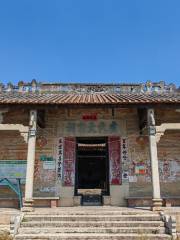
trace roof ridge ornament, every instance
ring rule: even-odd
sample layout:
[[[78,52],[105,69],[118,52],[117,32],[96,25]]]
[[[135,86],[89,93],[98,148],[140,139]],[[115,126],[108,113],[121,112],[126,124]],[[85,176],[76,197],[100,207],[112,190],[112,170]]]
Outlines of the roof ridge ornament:
[[[66,83],[43,83],[39,82],[35,79],[31,79],[33,80],[30,82],[19,81],[17,85],[13,85],[10,81],[7,85],[0,84],[0,92],[9,92],[32,93],[51,93],[72,94],[70,93],[77,94],[110,94],[133,93],[149,93],[147,94],[156,93],[170,93],[179,91],[179,89],[177,90],[175,85],[173,84],[166,84],[165,81],[153,82],[149,79],[146,83],[132,84],[126,84],[122,83],[112,84],[92,84]]]
[[[10,82],[7,84],[7,92],[12,92],[14,88],[13,84]]]
[[[18,84],[18,90],[19,92],[23,92],[24,82],[23,81],[19,81]]]
[[[37,90],[37,84],[38,86],[36,79],[32,79],[31,84],[31,88],[32,92],[36,92]]]
[[[0,83],[0,93],[3,92],[3,87],[4,87],[3,83]]]
[[[152,87],[153,85],[151,81],[149,80],[148,80],[145,85],[146,89],[146,92],[149,92],[147,93],[152,92]]]

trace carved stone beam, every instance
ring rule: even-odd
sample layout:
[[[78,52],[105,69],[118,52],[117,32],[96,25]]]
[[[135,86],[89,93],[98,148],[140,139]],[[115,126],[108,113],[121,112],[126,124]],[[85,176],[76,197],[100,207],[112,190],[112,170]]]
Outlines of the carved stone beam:
[[[19,131],[21,135],[24,139],[27,144],[28,138],[29,127],[27,126],[25,126],[21,124],[0,124],[0,132],[1,130],[10,131]]]
[[[159,126],[156,126],[156,141],[159,142],[161,137],[162,136],[163,136],[166,130],[180,130],[180,123],[164,123]]]

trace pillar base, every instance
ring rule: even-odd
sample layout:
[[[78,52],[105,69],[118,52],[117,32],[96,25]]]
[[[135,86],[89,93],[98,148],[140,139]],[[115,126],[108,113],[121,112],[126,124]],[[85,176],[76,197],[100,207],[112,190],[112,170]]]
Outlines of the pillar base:
[[[76,206],[81,206],[81,204],[82,196],[74,196],[73,199],[73,205]]]
[[[24,212],[33,212],[34,211],[33,202],[35,202],[31,199],[27,200],[24,200],[23,207],[21,210]]]
[[[153,204],[151,208],[152,211],[162,211],[162,204],[163,200],[161,199],[152,199]]]

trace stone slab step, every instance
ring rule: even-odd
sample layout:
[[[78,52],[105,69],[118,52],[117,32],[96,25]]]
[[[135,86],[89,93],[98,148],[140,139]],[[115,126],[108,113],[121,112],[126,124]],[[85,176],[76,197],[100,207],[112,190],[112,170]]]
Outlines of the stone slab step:
[[[57,209],[64,210],[75,210],[75,209],[79,210],[86,209],[91,210],[95,209],[102,210],[100,209],[109,210],[116,210],[118,209],[124,211],[131,209],[137,211],[150,211],[151,208],[149,207],[128,207],[112,206],[108,206],[102,205],[104,206],[73,206],[57,207]],[[45,207],[40,207],[39,209],[41,210],[45,210],[45,211],[50,209],[51,211],[51,208]],[[35,208],[37,209],[39,208]]]
[[[132,212],[111,211],[96,211],[92,210],[94,211],[65,211],[47,212],[36,212],[28,214],[28,216],[50,216],[69,215],[123,215],[124,216],[129,215],[127,216],[136,215],[145,216],[149,215],[154,216],[158,216],[159,214],[151,212],[136,212],[132,211]]]
[[[52,216],[46,215],[40,215],[42,216],[37,215],[31,216],[33,215],[27,215],[24,217],[24,221],[156,221],[161,220],[161,217],[157,215],[158,216],[148,215],[144,216],[140,215],[136,215],[132,216],[127,215],[121,216],[123,215],[111,215],[113,216],[107,215],[94,215],[82,216],[76,215],[78,216],[66,215],[61,215],[57,216],[51,215]]]
[[[10,225],[0,225],[0,232],[5,231],[10,231]]]
[[[112,207],[96,206],[98,207],[94,206],[91,207],[87,206],[82,206],[78,207],[66,207],[46,208],[36,208],[34,212],[31,213],[42,212],[48,212],[46,213],[53,212],[57,212],[68,211],[72,212],[77,211],[99,211],[97,212],[106,211],[111,211],[128,212],[136,212],[144,214],[147,212],[152,212],[149,207],[148,209],[142,208],[135,208],[127,207],[129,208],[123,207]]]
[[[151,211],[151,208],[149,207],[128,207],[112,206],[107,206],[103,205],[105,206],[76,206],[66,207],[68,206],[62,207],[57,207],[57,209],[62,210],[83,210],[81,209],[92,210],[96,209],[99,210],[119,210],[124,211],[128,210],[139,211]],[[36,208],[37,210],[40,209],[41,211],[52,210],[49,206],[49,208],[47,207],[39,207],[41,208]]]
[[[8,224],[0,224],[0,229],[8,228],[9,230],[10,226],[9,224]]]
[[[53,209],[48,211],[48,210],[41,211],[36,209],[36,211],[28,214],[29,215],[60,215],[64,214],[79,215],[95,214],[108,215],[112,214],[113,216],[114,214],[121,215],[155,215],[159,215],[156,213],[151,212],[153,211],[141,211],[129,210],[125,211],[119,210],[108,210],[100,209],[102,210],[94,209],[89,210],[83,209],[76,210],[78,209],[71,210],[67,209],[68,210],[61,210],[57,208],[55,210]]]
[[[171,236],[163,234],[118,234],[111,234],[113,233],[105,234],[92,234],[94,233],[89,234],[81,233],[83,234],[78,233],[74,233],[72,234],[40,234],[36,235],[30,234],[25,234],[17,235],[15,238],[15,240],[34,240],[32,239],[41,240],[91,240],[116,240],[162,240],[171,239]]]
[[[65,221],[33,221],[31,222],[23,222],[21,223],[21,227],[63,227],[90,227],[88,226],[95,227],[160,227],[158,226],[164,227],[164,223],[160,221],[89,221],[91,222],[85,221],[69,221],[71,222]]]
[[[107,228],[97,227],[91,228],[93,227],[79,227],[63,228],[65,227],[60,228],[56,228],[52,227],[52,228],[47,227],[37,228],[25,228],[23,227],[19,229],[19,234],[33,234],[56,233],[147,233],[155,233],[153,234],[161,233],[161,234],[165,233],[165,228],[163,227],[145,227],[147,228],[139,227],[130,227],[132,228],[126,227],[119,228],[117,227]]]

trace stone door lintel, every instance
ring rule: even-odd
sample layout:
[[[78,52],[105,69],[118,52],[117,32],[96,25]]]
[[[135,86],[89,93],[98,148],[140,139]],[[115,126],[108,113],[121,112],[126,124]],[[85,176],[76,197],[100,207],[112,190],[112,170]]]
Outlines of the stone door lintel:
[[[160,140],[161,136],[163,136],[166,130],[180,130],[180,123],[164,123],[159,126],[156,126],[156,138],[157,144]]]
[[[27,144],[28,138],[29,127],[27,126],[25,126],[21,124],[0,124],[0,132],[1,130],[10,131],[19,131],[21,135],[24,139],[24,140]]]

